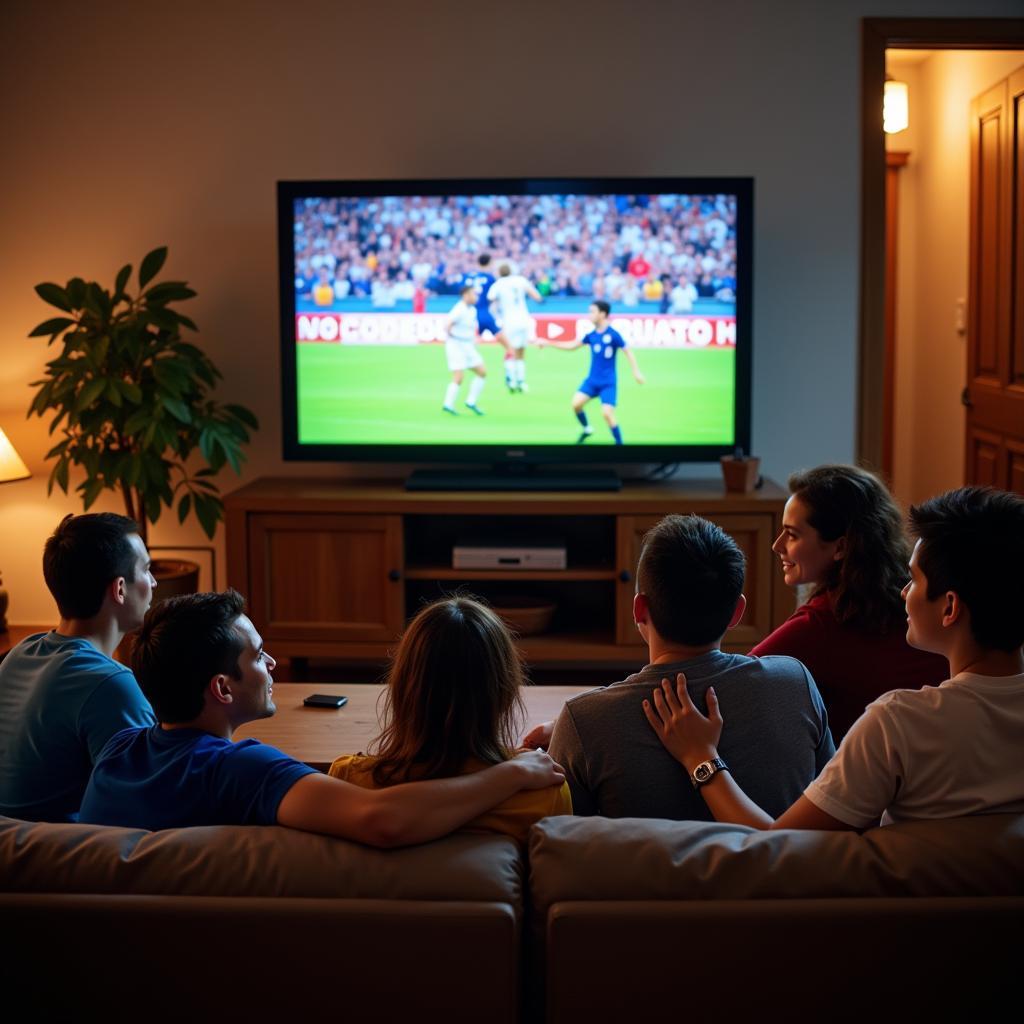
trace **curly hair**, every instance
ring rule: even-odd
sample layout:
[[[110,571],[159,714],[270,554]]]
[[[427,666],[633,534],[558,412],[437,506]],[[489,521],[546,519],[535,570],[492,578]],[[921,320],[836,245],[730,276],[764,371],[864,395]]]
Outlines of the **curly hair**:
[[[384,692],[383,731],[371,747],[377,758],[371,774],[380,787],[414,778],[438,778],[458,775],[469,758],[495,765],[512,757],[517,736],[526,716],[520,690],[526,679],[522,659],[505,624],[488,606],[476,599],[461,595],[438,600],[424,607],[409,623],[391,663]]]
[[[825,578],[815,587],[814,596],[825,593],[830,596],[837,621],[856,624],[878,634],[902,627],[906,619],[901,591],[908,578],[909,547],[903,528],[900,510],[883,482],[874,474],[853,465],[823,465],[810,470],[794,473],[788,480],[790,491],[807,507],[809,523],[827,543],[845,537],[846,550],[843,558],[832,563]]]

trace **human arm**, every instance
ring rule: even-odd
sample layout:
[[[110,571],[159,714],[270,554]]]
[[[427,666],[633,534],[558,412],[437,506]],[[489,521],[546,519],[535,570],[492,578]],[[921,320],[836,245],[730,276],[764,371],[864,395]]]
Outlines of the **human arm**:
[[[527,748],[532,749],[541,748],[546,750],[549,746],[553,732],[554,720],[550,720],[541,723],[530,730],[522,739],[522,745]]]
[[[529,751],[503,763],[481,771],[452,778],[406,783],[380,789],[367,789],[318,773],[302,777],[288,790],[278,806],[277,823],[288,827],[333,835],[374,846],[391,847],[425,842],[443,836],[524,789],[537,789],[564,782],[563,770],[541,751]]]
[[[631,367],[634,378],[639,385],[645,383],[645,379],[643,375],[640,371],[634,354],[629,347],[624,347],[623,351]]]
[[[582,340],[566,341],[555,341],[543,339],[538,339],[537,342],[538,347],[548,347],[562,349],[568,351],[574,350],[580,348],[583,344]]]
[[[714,688],[707,689],[708,717],[697,710],[688,694],[685,674],[678,673],[674,687],[667,678],[642,705],[648,721],[665,747],[683,766],[691,777],[698,764],[718,757],[717,744],[721,735],[723,722]],[[785,828],[840,830],[854,827],[824,812],[803,795],[776,820],[746,796],[729,771],[719,771],[700,788],[701,795],[717,821],[744,825],[763,830]]]

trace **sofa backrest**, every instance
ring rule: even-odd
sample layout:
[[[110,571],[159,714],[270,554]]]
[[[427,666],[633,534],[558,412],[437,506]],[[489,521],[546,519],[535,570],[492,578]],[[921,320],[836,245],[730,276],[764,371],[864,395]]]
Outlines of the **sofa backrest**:
[[[634,819],[555,817],[542,820],[531,829],[529,849],[531,904],[541,916],[555,902],[573,900],[679,900],[923,896],[1024,896],[1024,815],[980,815],[967,818],[899,824],[858,833],[784,830],[768,832],[724,824]]]
[[[158,832],[95,825],[30,823],[0,816],[0,891],[13,892],[272,897],[325,897],[358,899],[455,900],[505,903],[521,914],[523,894],[524,858],[516,842],[504,836],[462,833],[419,846],[383,851],[342,840],[280,827],[225,826],[172,829]]]

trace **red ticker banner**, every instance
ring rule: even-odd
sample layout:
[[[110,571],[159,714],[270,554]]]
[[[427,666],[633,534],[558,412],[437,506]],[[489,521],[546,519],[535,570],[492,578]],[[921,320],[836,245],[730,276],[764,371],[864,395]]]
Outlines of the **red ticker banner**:
[[[296,341],[301,342],[322,342],[349,345],[414,345],[443,341],[446,315],[431,313],[304,313],[296,314]],[[734,316],[626,314],[612,316],[609,324],[636,348],[714,348],[735,347],[736,323]],[[594,328],[586,317],[541,314],[533,317],[535,339],[547,341],[563,341],[581,339]]]

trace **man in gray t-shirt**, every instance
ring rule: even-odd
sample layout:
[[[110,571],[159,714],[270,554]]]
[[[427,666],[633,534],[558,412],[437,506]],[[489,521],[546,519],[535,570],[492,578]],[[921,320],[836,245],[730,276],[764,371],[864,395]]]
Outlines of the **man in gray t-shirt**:
[[[668,516],[646,535],[638,567],[634,617],[649,649],[649,665],[622,681],[580,695],[567,701],[554,726],[549,752],[566,770],[575,814],[617,817],[653,817],[684,820],[714,820],[687,771],[667,752],[645,718],[643,704],[665,677],[674,685],[678,673],[685,673],[688,691],[699,709],[706,711],[706,690],[713,685],[726,723],[717,750],[743,790],[770,814],[782,813],[803,791],[835,753],[823,703],[812,676],[798,660],[780,656],[757,658],[723,653],[719,648],[723,633],[741,619],[744,609],[744,556],[732,539],[714,524],[695,516]]]

